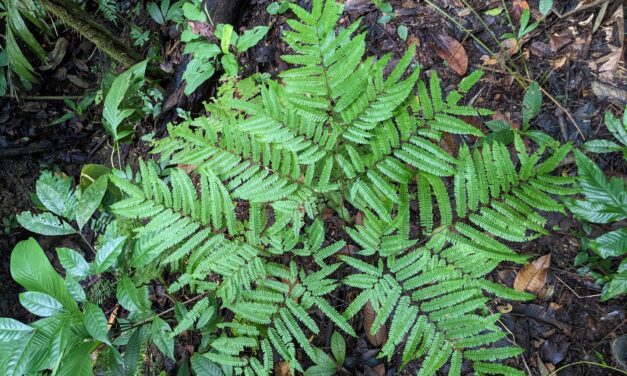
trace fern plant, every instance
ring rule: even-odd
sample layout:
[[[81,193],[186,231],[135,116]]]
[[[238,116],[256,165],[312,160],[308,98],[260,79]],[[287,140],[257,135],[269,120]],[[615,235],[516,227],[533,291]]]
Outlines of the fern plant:
[[[139,352],[148,345],[157,347],[166,356],[173,356],[172,341],[190,331],[200,332],[200,343],[190,365],[197,375],[271,375],[275,361],[284,360],[292,370],[303,372],[306,364],[328,364],[328,357],[310,339],[321,331],[322,317],[347,336],[357,335],[351,321],[368,302],[377,314],[371,332],[389,325],[388,341],[381,347],[381,359],[402,353],[402,363],[421,361],[420,375],[433,375],[448,363],[450,375],[460,374],[464,360],[479,374],[523,374],[503,362],[522,351],[504,343],[505,335],[487,304],[491,297],[521,301],[533,297],[489,281],[489,275],[501,261],[524,262],[528,257],[514,252],[507,244],[527,241],[545,233],[542,211],[564,211],[555,197],[576,194],[572,178],[554,174],[571,145],[549,150],[545,145],[530,153],[519,134],[514,134],[514,157],[506,146],[493,140],[471,148],[471,141],[484,138],[483,132],[462,120],[461,116],[488,115],[489,111],[462,104],[463,96],[479,81],[482,72],[474,72],[445,96],[435,72],[425,82],[413,60],[413,47],[391,68],[391,57],[365,57],[365,37],[358,22],[336,31],[344,7],[333,0],[314,0],[310,12],[292,3],[291,10],[296,16],[284,38],[294,52],[282,58],[294,67],[283,72],[276,81],[261,74],[238,81],[227,80],[219,91],[219,98],[206,106],[209,114],[169,126],[169,135],[154,145],[160,161],[140,161],[137,172],[114,170],[108,176],[123,198],[110,207],[114,219],[105,232],[113,239],[124,235],[122,246],[106,269],[90,268],[92,275],[111,270],[118,278],[116,301],[127,313],[116,338],[105,344],[112,368],[137,367]],[[146,284],[167,279],[169,296],[178,297],[172,309],[156,314],[147,298]],[[360,291],[346,309],[340,309],[331,297],[340,285]],[[331,210],[344,221],[341,235],[335,240],[327,232],[323,214]],[[448,154],[438,143],[449,133],[465,141],[455,155]],[[347,245],[356,246],[357,252],[348,252]],[[118,350],[125,344],[123,361]]]

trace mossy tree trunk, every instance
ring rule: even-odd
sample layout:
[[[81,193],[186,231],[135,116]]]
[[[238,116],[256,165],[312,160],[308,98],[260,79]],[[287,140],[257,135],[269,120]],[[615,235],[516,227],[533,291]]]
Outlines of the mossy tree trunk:
[[[68,25],[83,37],[95,44],[97,48],[103,51],[117,62],[128,68],[141,60],[141,57],[112,33],[101,25],[75,3],[70,0],[41,0],[42,4],[47,11]]]

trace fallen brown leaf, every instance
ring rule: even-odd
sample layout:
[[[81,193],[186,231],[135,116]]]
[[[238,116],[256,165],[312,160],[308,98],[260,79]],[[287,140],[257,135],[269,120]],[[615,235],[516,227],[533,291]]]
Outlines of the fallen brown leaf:
[[[382,325],[378,332],[374,336],[371,333],[372,326],[376,318],[376,313],[373,308],[370,302],[368,301],[362,310],[363,316],[363,324],[364,330],[369,341],[373,346],[380,346],[384,344],[387,340],[387,331],[385,325]]]
[[[468,67],[468,58],[465,50],[461,44],[458,41],[446,34],[435,34],[435,38],[437,46],[437,53],[439,57],[447,61],[449,65],[458,75],[462,76],[466,74]]]
[[[274,371],[276,376],[292,376],[288,362],[282,361],[284,362],[277,362],[274,367]]]
[[[545,285],[551,258],[550,254],[541,257],[522,267],[518,273],[514,282],[514,289],[518,291],[527,291],[535,293],[539,292]]]
[[[385,364],[383,363],[379,363],[378,365],[373,368],[373,369],[376,373],[379,376],[385,376],[386,371]]]

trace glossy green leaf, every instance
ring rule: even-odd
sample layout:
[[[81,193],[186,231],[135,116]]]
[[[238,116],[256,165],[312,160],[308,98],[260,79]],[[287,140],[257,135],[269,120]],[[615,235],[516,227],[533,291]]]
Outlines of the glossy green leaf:
[[[143,306],[143,299],[139,290],[135,286],[132,280],[127,276],[123,276],[119,281],[117,287],[116,296],[119,302],[124,308],[130,312],[140,312]]]
[[[57,375],[62,376],[68,376],[91,375],[93,374],[92,367],[93,363],[91,355],[93,350],[92,345],[88,343],[78,344],[71,348],[61,361]]]
[[[9,318],[0,318],[0,342],[6,342],[23,338],[32,332],[34,329],[29,326],[22,323],[16,320]]]
[[[126,240],[126,236],[122,236],[110,240],[103,244],[97,252],[94,260],[92,266],[92,270],[94,274],[99,274],[105,271],[116,263],[119,255],[121,254],[125,240]]]
[[[105,175],[98,178],[84,190],[78,202],[76,210],[76,219],[79,229],[82,229],[89,220],[100,204],[107,190],[108,176]]]
[[[76,233],[76,230],[68,223],[48,211],[40,214],[33,214],[27,211],[24,211],[16,216],[18,223],[27,230],[38,234],[50,236],[70,235]]]
[[[174,339],[171,335],[172,330],[168,323],[157,316],[153,321],[151,327],[151,336],[152,340],[162,353],[167,356],[174,359]]]
[[[44,172],[39,178],[36,183],[36,194],[41,203],[51,212],[68,219],[73,219],[75,200],[74,193],[71,186],[72,182],[72,178],[55,175],[49,172]]]
[[[78,281],[77,281],[70,275],[66,275],[64,282],[70,294],[76,301],[81,302],[85,302],[87,299],[85,292],[83,288]]]
[[[45,293],[53,297],[57,300],[62,303],[65,308],[69,310],[76,310],[77,306],[75,301],[68,292],[63,280],[60,275],[56,273],[40,246],[33,238],[18,243],[11,254],[10,267],[11,274],[14,280],[25,288],[30,291]]]
[[[124,138],[124,135],[119,133],[119,129],[125,119],[132,115],[135,109],[123,109],[121,106],[130,88],[140,86],[143,81],[147,64],[147,59],[133,66],[118,76],[113,82],[111,87],[108,92],[104,101],[103,118],[103,125],[116,142]]]
[[[622,272],[612,276],[612,278],[609,282],[604,285],[602,292],[601,301],[605,301],[627,293],[627,272]]]
[[[66,271],[66,272],[80,280],[89,275],[89,265],[85,259],[81,254],[74,250],[69,248],[60,247],[56,249],[57,255],[61,264]]]
[[[603,234],[592,241],[590,245],[593,250],[603,258],[623,256],[627,254],[627,228],[619,228],[619,229]]]
[[[145,338],[146,327],[141,327],[134,330],[125,348],[124,358],[125,376],[135,376],[139,364],[142,348],[142,346],[146,339]]]
[[[22,306],[34,314],[43,317],[48,317],[60,312],[63,310],[63,305],[58,300],[47,294],[39,292],[32,292],[30,291],[19,294],[19,299]]]
[[[107,319],[104,314],[102,310],[96,305],[91,303],[87,303],[84,307],[84,319],[85,327],[91,336],[95,339],[101,342],[106,343],[110,343],[108,337],[108,324]]]

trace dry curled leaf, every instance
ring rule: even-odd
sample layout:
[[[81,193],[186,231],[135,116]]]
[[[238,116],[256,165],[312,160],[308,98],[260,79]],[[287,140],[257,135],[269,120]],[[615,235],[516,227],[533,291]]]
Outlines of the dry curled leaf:
[[[511,312],[513,310],[513,306],[509,303],[508,303],[504,305],[499,305],[497,306],[497,310],[502,314],[506,314]]]
[[[468,67],[468,58],[465,50],[461,44],[458,41],[446,34],[435,34],[435,39],[437,46],[436,52],[439,57],[447,61],[449,65],[458,75],[462,76],[466,74]]]
[[[539,292],[545,285],[551,258],[550,254],[541,257],[522,267],[518,273],[514,282],[514,289],[520,291],[527,291],[535,293]]]
[[[384,344],[387,340],[387,331],[385,325],[382,325],[377,333],[374,335],[371,334],[371,329],[374,322],[376,318],[376,313],[373,308],[370,302],[367,302],[362,310],[363,316],[363,324],[364,330],[369,341],[373,346],[380,346]]]

